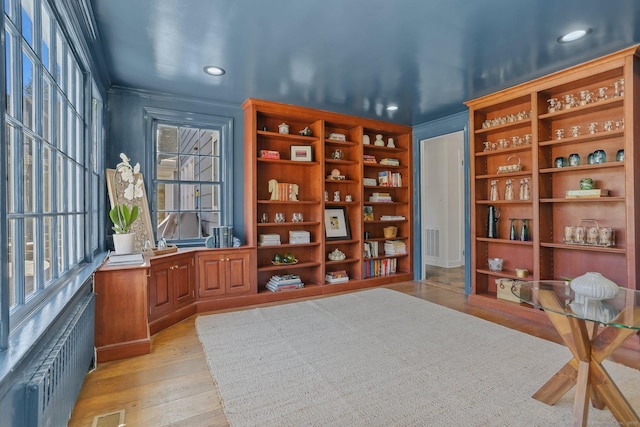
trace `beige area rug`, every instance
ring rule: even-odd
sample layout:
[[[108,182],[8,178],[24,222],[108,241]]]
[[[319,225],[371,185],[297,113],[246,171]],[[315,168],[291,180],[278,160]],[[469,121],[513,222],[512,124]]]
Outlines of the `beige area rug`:
[[[197,333],[203,345],[212,375],[219,388],[228,422],[233,426],[565,426],[571,425],[573,396],[572,390],[553,407],[530,398],[539,387],[570,359],[570,352],[565,347],[394,291],[379,288],[338,296],[230,313],[202,316],[196,319]],[[640,372],[618,364],[605,362],[605,366],[633,407],[640,412]],[[612,426],[617,424],[609,411],[589,408],[589,426]]]

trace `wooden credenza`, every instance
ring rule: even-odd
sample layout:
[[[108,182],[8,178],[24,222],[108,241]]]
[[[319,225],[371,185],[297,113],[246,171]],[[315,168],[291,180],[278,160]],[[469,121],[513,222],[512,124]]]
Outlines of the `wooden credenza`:
[[[251,248],[236,248],[210,249],[199,248],[182,250],[172,254],[146,258],[144,264],[133,266],[111,266],[106,263],[95,272],[94,287],[96,296],[95,344],[97,351],[97,361],[102,362],[146,354],[151,351],[150,336],[198,312],[246,304],[242,298],[256,293],[256,279],[249,267],[254,259],[255,250]]]

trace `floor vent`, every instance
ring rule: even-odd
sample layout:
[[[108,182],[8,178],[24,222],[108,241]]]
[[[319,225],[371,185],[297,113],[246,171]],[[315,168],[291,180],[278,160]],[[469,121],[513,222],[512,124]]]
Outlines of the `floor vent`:
[[[91,427],[121,427],[125,426],[124,421],[125,410],[123,408],[122,410],[106,414],[99,415],[94,417],[93,422]]]

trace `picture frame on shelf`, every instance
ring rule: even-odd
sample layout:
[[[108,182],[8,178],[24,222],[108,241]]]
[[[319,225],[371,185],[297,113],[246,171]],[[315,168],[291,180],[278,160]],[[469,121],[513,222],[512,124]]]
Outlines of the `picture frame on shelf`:
[[[289,148],[291,149],[290,156],[290,160],[294,161],[311,162],[312,160],[312,146],[307,146],[293,145]]]
[[[347,240],[351,238],[350,228],[346,212],[346,207],[342,206],[336,206],[334,207],[329,207],[325,208],[324,216],[325,224],[325,234],[326,240]]]

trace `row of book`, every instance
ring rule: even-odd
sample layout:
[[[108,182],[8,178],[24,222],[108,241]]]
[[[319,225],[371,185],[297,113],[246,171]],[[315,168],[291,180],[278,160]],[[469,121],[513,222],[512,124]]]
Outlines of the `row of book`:
[[[364,261],[364,272],[364,278],[375,277],[380,276],[384,276],[396,273],[397,263],[397,258],[386,258],[384,259],[379,259]]]
[[[213,243],[211,247],[216,248],[220,248],[233,247],[233,226],[219,226],[217,227],[211,227],[211,235],[213,238]]]
[[[283,275],[275,275],[270,278],[266,285],[267,289],[273,292],[276,292],[286,290],[299,289],[304,287],[304,284],[301,280],[300,276],[292,274],[287,274]]]
[[[379,254],[378,247],[378,241],[365,241],[363,244],[364,250],[363,254],[364,258],[369,258],[378,257],[378,252]]]
[[[378,186],[398,187],[402,187],[402,177],[399,172],[385,171],[378,171]]]

